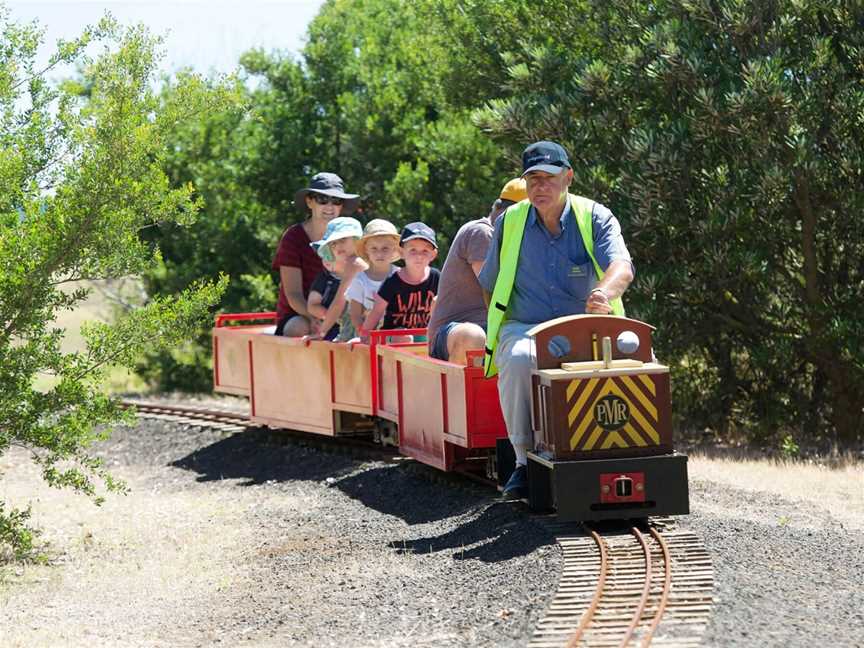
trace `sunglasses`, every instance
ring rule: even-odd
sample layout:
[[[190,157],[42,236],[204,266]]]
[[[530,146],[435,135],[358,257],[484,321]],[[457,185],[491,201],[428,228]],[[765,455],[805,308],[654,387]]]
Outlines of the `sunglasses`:
[[[312,193],[311,195],[313,199],[317,204],[321,205],[332,204],[338,206],[342,205],[344,201],[342,198],[334,197],[316,193]]]

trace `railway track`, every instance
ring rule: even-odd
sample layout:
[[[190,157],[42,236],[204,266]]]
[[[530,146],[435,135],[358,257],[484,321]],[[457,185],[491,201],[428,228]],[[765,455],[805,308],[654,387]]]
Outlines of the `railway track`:
[[[250,427],[248,416],[248,411],[235,408],[204,407],[184,405],[155,401],[148,401],[133,399],[127,399],[120,402],[124,408],[135,408],[139,417],[161,420],[182,424],[213,428],[228,433],[238,432]]]
[[[673,646],[682,648],[699,645],[708,621],[713,601],[713,568],[708,554],[700,539],[690,532],[668,527],[661,521],[649,525],[599,529],[589,525],[545,523],[562,549],[564,566],[556,595],[534,633],[528,648],[624,647]],[[208,427],[231,434],[254,426],[248,422],[248,412],[235,408],[203,407],[138,400],[125,400],[122,405],[135,408],[139,416],[188,425]],[[371,443],[348,440],[350,444],[372,449]],[[493,483],[470,474],[471,479],[488,485]]]
[[[189,406],[157,401],[129,400],[120,401],[125,408],[135,408],[139,417],[166,421],[183,425],[211,428],[229,434],[253,429],[264,434],[260,438],[275,444],[290,442],[330,452],[338,452],[368,456],[384,460],[400,460],[405,459],[394,448],[375,443],[363,436],[344,436],[334,437],[315,435],[284,429],[269,430],[249,421],[249,410],[244,408]]]
[[[550,525],[563,552],[564,566],[557,593],[529,643],[530,648],[657,646],[699,646],[708,621],[713,601],[713,568],[705,547],[697,536],[684,530],[662,528],[662,523],[602,531],[587,525],[580,529],[570,525]]]

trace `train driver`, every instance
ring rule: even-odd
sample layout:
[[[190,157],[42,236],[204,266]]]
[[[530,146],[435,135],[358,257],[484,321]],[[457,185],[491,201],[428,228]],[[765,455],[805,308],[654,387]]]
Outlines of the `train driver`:
[[[428,327],[429,357],[466,365],[466,352],[470,350],[481,350],[485,349],[487,309],[482,290],[477,278],[484,263],[492,237],[494,224],[499,215],[511,205],[527,198],[524,179],[516,178],[507,182],[492,206],[490,213],[482,218],[469,221],[460,227],[451,245],[441,273],[437,300]]]
[[[314,175],[308,187],[298,190],[295,195],[295,206],[306,215],[305,221],[290,226],[282,235],[272,266],[279,273],[280,279],[276,334],[293,337],[319,333],[320,321],[308,312],[307,303],[310,287],[316,276],[324,270],[321,258],[310,244],[323,238],[329,222],[340,215],[349,216],[357,207],[359,195],[345,193],[342,179],[336,174],[323,172]]]
[[[529,200],[510,207],[496,222],[492,241],[479,280],[489,305],[485,364],[487,376],[498,374],[499,397],[509,437],[516,455],[516,468],[504,489],[505,497],[523,497],[527,495],[527,452],[534,448],[530,417],[533,352],[527,331],[537,324],[562,316],[585,313],[612,313],[623,315],[621,296],[633,280],[635,271],[617,220],[606,207],[589,199],[570,194],[568,189],[573,179],[573,172],[566,150],[555,142],[541,141],[529,145],[522,154],[522,166]]]

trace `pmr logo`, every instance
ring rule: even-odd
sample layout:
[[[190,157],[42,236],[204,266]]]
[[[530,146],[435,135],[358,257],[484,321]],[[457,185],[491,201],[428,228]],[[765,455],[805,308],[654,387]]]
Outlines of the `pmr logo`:
[[[629,421],[630,417],[629,406],[625,400],[613,394],[608,394],[597,401],[594,406],[594,417],[598,425],[602,428],[608,431],[616,430],[621,428]]]

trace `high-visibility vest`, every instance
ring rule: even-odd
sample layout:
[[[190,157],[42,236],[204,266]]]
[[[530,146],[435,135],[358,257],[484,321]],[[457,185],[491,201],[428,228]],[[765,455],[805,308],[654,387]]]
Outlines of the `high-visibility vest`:
[[[497,374],[494,355],[497,348],[499,329],[506,316],[518,264],[519,254],[530,207],[530,202],[526,199],[508,208],[500,218],[504,218],[499,260],[499,270],[488,311],[487,332],[484,365],[486,378]],[[599,281],[603,279],[604,274],[593,253],[593,229],[592,216],[594,201],[577,195],[568,194],[572,213],[578,225],[584,246],[594,266]],[[614,315],[623,316],[625,311],[620,297],[610,301]]]

